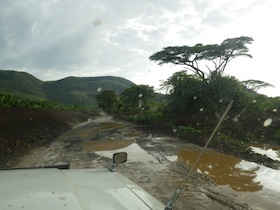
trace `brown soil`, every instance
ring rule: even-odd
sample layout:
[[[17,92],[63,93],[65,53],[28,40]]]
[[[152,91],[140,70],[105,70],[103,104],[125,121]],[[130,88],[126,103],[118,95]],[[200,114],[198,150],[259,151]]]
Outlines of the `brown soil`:
[[[15,108],[0,108],[0,168],[11,167],[14,163],[17,160],[32,149],[41,146],[48,144],[55,139],[61,134],[72,127],[75,124],[85,121],[96,114],[87,112],[68,110],[57,110],[37,109]]]
[[[119,171],[145,189],[165,204],[167,202],[176,186],[180,184],[187,172],[185,167],[170,162],[164,157],[170,155],[178,154],[178,150],[185,142],[170,140],[150,141],[149,135],[143,131],[137,129],[133,126],[126,127],[109,120],[102,124],[96,113],[83,112],[79,111],[59,111],[55,110],[8,108],[0,108],[0,168],[4,168],[18,166],[20,167],[44,165],[50,165],[59,162],[66,162],[71,163],[72,168],[90,167],[109,163],[108,159],[100,157],[91,150],[93,146],[97,152],[101,139],[103,142],[103,146],[118,147],[122,145],[112,145],[110,139],[117,139],[122,140],[123,137],[128,137],[132,139],[127,142],[128,144],[132,143],[134,135],[139,136],[143,136],[143,138],[136,138],[136,143],[151,154],[159,162],[133,163],[128,163],[119,167]],[[175,209],[234,209],[243,210],[251,209],[249,205],[237,202],[234,196],[226,196],[211,188],[216,185],[206,176],[196,173],[189,178],[190,179],[183,194],[178,201]],[[83,123],[83,126],[77,125],[80,122],[84,122],[96,117],[96,118],[100,125]],[[25,159],[21,157],[29,153]],[[17,162],[21,159],[21,163]]]

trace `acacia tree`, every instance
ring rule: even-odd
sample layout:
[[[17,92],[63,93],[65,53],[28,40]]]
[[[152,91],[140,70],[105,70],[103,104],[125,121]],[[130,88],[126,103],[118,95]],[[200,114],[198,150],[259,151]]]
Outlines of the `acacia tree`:
[[[183,72],[176,73],[163,84],[173,91],[170,94],[169,99],[170,112],[176,113],[180,116],[191,114],[200,113],[200,110],[211,115],[216,115],[215,113],[220,112],[229,101],[234,99],[236,107],[238,103],[243,105],[242,92],[245,88],[239,87],[238,81],[233,78],[229,78],[223,77],[221,73],[224,72],[227,65],[231,60],[240,56],[252,57],[248,52],[249,50],[247,45],[252,43],[253,39],[249,37],[240,36],[242,37],[225,39],[221,44],[208,44],[210,45],[197,44],[193,46],[181,46],[167,47],[162,50],[150,56],[150,60],[154,61],[161,65],[169,63],[185,67]]]
[[[260,88],[273,87],[275,87],[272,84],[268,83],[258,80],[245,80],[247,81],[242,81],[241,84],[245,85],[247,88],[252,90],[255,91],[259,90]]]
[[[178,46],[166,47],[150,56],[149,59],[156,62],[160,65],[171,63],[176,65],[180,65],[184,66],[186,71],[190,71],[203,81],[206,81],[208,72],[211,74],[214,73],[219,74],[224,71],[228,63],[233,59],[240,56],[252,57],[248,52],[247,44],[251,44],[253,40],[251,37],[242,36],[235,38],[230,38],[225,40],[220,44],[211,44],[209,45],[197,44],[193,46]],[[204,69],[199,63],[201,62],[202,64],[203,60],[206,63]]]

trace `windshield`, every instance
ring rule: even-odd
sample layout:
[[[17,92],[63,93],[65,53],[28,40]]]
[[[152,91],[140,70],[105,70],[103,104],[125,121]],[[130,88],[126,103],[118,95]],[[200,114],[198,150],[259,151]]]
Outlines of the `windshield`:
[[[280,191],[280,185],[261,177],[262,172],[267,171],[266,177],[276,180],[279,173],[280,129],[280,87],[276,70],[278,65],[279,31],[276,26],[279,19],[280,2],[265,0],[228,0],[224,1],[184,0],[173,1],[99,0],[53,0],[43,1],[21,0],[8,1],[0,0],[2,10],[0,16],[0,56],[0,119],[1,127],[0,136],[2,160],[1,168],[9,168],[16,167],[19,160],[29,153],[32,149],[47,148],[62,134],[72,128],[77,130],[67,134],[60,144],[75,151],[74,159],[80,161],[87,155],[81,151],[88,152],[102,160],[109,157],[106,152],[125,148],[132,151],[141,151],[139,157],[131,155],[140,162],[146,160],[164,165],[180,164],[188,171],[211,134],[215,134],[207,149],[211,149],[211,153],[204,154],[209,160],[202,159],[195,172],[209,178],[216,183],[215,190],[219,189],[222,195],[236,194],[238,202],[262,209],[261,204],[254,204],[253,200],[272,195],[272,208],[280,208],[280,204],[276,198]],[[230,177],[245,175],[247,182],[241,179],[228,181],[222,173],[217,173],[218,169],[225,170]],[[172,138],[176,139],[174,148],[163,149],[156,144],[163,141],[165,146]],[[44,157],[53,157],[52,165],[60,160],[56,149]],[[121,124],[120,121],[132,124],[146,134],[141,136],[139,130],[126,131],[128,124]],[[178,183],[185,178],[179,176],[173,180],[170,196]],[[226,107],[232,103],[231,107],[226,117],[222,117]],[[221,118],[223,122],[217,132],[213,130]],[[97,128],[89,128],[93,122],[103,125]],[[230,165],[224,167],[221,160],[225,159]],[[64,160],[73,161],[69,156],[63,156]],[[166,162],[158,158],[158,154],[163,155]],[[151,158],[153,148],[158,151]],[[167,196],[160,201],[167,203]],[[190,187],[190,193],[197,189]],[[150,155],[147,159],[143,153]],[[128,165],[130,156],[128,151]]]

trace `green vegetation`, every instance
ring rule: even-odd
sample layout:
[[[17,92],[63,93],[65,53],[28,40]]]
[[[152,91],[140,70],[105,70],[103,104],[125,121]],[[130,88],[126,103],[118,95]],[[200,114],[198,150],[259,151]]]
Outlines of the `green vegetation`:
[[[165,118],[164,114],[160,112],[156,112],[149,110],[145,111],[142,111],[135,115],[134,115],[132,120],[137,123],[140,124],[147,124],[151,125],[151,124],[155,125],[161,122],[165,119]]]
[[[116,111],[116,107],[118,100],[117,102],[117,97],[116,93],[112,90],[103,90],[96,96],[97,104],[98,102],[98,107],[102,109],[108,113],[111,114],[115,109]]]
[[[20,98],[9,95],[11,94],[5,93],[0,93],[0,107],[10,108],[15,107],[28,108],[46,108],[51,109],[68,110],[72,109],[79,110],[84,110],[88,108],[84,106],[71,105],[67,105],[50,101],[46,100],[33,100],[25,98]]]
[[[279,113],[280,109],[280,98],[272,98],[256,93],[257,90],[271,85],[263,81],[255,80],[240,81],[232,76],[224,76],[227,64],[234,59],[243,56],[250,58],[252,57],[248,52],[247,45],[252,43],[253,39],[249,37],[239,37],[237,38],[227,39],[220,44],[212,45],[206,45],[198,44],[194,46],[171,47],[167,47],[151,56],[151,60],[159,63],[160,65],[169,63],[178,65],[182,65],[186,69],[175,73],[172,76],[162,83],[162,88],[167,94],[161,95],[154,93],[152,87],[144,86],[133,86],[125,90],[119,96],[116,102],[118,104],[113,111],[115,115],[145,126],[149,129],[153,129],[164,128],[164,132],[168,133],[198,144],[203,145],[210,135],[229,102],[233,100],[233,105],[221,128],[221,132],[216,135],[211,145],[216,148],[226,151],[237,151],[244,152],[248,151],[248,146],[257,143],[263,143],[280,144],[280,117]]]
[[[5,92],[18,97],[28,98],[28,97],[36,99],[43,98],[45,98],[45,94],[43,93],[42,86],[44,82],[41,81],[29,74],[24,72],[8,71],[0,70],[0,92]]]
[[[153,87],[149,87],[148,85],[134,85],[129,88],[128,88],[121,93],[121,100],[123,103],[123,109],[126,111],[133,112],[139,110],[146,110],[150,109],[149,104],[155,96],[154,94]]]
[[[92,107],[96,106],[108,113],[124,119],[143,125],[148,129],[162,130],[167,133],[178,136],[183,139],[203,145],[213,130],[229,102],[233,101],[232,107],[221,128],[220,133],[215,136],[211,145],[225,151],[247,151],[249,145],[260,143],[280,144],[280,97],[272,98],[256,93],[258,89],[272,85],[265,82],[257,80],[240,81],[233,77],[224,75],[227,64],[236,58],[243,56],[251,58],[248,47],[254,40],[250,37],[238,37],[224,40],[221,44],[184,46],[167,47],[151,56],[150,59],[161,64],[172,64],[184,66],[184,70],[175,73],[162,84],[162,90],[165,90],[165,95],[154,92],[153,87],[146,85],[136,85],[124,79],[112,77],[92,78],[78,78],[70,77],[59,81],[43,83],[37,80],[33,84],[38,88],[37,93],[29,91],[19,93],[42,99],[38,100],[12,99],[11,95],[4,94],[0,95],[1,106],[11,107],[16,106],[46,107],[50,106],[54,107],[62,105],[44,100],[46,98],[68,104],[87,104]],[[15,92],[19,87],[10,85],[6,81],[5,88]],[[0,79],[4,81],[9,75]],[[38,91],[41,87],[43,92]],[[4,87],[0,85],[0,90]],[[32,82],[27,84],[32,85]]]
[[[44,84],[44,88],[46,95],[49,100],[55,101],[66,104],[85,105],[89,105],[97,107],[97,103],[95,99],[99,92],[99,90],[114,90],[118,95],[127,88],[134,84],[133,83],[125,79],[118,77],[114,77],[106,76],[104,77],[84,77],[80,78],[76,77],[68,77],[64,79],[52,82],[47,82]]]
[[[0,70],[0,93],[7,93],[18,98],[25,98],[33,100],[46,100],[64,104],[82,106],[88,106],[97,107],[97,103],[95,99],[96,95],[98,94],[98,90],[106,90],[110,89],[115,91],[119,94],[129,87],[134,84],[130,81],[120,77],[113,77],[109,76],[99,77],[68,77],[57,81],[45,82],[39,80],[33,76],[27,73],[23,72]]]
[[[279,108],[279,98],[271,98],[258,94],[255,90],[272,85],[262,81],[254,80],[240,81],[233,77],[224,75],[227,64],[234,59],[243,56],[251,58],[247,45],[253,42],[252,37],[243,37],[232,38],[224,40],[221,44],[215,44],[209,45],[197,44],[193,46],[183,46],[167,47],[160,51],[153,54],[150,58],[153,61],[157,62],[161,65],[169,63],[177,65],[182,65],[186,70],[177,72],[161,85],[169,93],[166,97],[167,103],[162,108],[167,116],[166,120],[176,126],[187,128],[177,134],[190,139],[198,129],[201,135],[206,137],[214,127],[219,118],[222,114],[229,101],[233,100],[234,102],[227,119],[223,126],[223,135],[217,136],[215,142],[225,146],[230,145],[236,149],[236,144],[246,147],[248,142],[270,142],[279,143],[279,131],[276,130],[280,127]],[[271,119],[271,124],[265,125],[264,120]]]
[[[247,53],[249,51],[246,45],[252,43],[253,39],[250,37],[242,37],[226,39],[220,45],[216,44],[204,45],[199,43],[194,46],[177,46],[167,47],[160,51],[153,54],[150,58],[151,60],[159,63],[159,65],[165,64],[169,63],[177,65],[181,65],[185,67],[186,71],[189,71],[194,74],[196,78],[205,82],[209,81],[210,76],[208,75],[211,74],[220,74],[224,72],[227,65],[230,61],[240,56],[253,57]],[[200,68],[199,62],[207,62],[207,66],[203,63],[206,69]],[[206,72],[210,72],[209,74]]]

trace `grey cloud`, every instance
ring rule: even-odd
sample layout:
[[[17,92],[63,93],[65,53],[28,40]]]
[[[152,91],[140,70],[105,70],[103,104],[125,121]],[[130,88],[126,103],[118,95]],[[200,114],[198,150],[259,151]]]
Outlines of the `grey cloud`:
[[[153,2],[149,1],[132,1],[128,0],[118,1],[114,0],[110,1],[88,1],[68,0],[66,1],[35,1],[31,2],[27,1],[8,1],[13,3],[5,4],[6,12],[2,13],[1,18],[3,22],[1,29],[1,42],[3,47],[0,52],[2,56],[2,64],[1,68],[30,69],[42,69],[45,71],[55,69],[71,69],[77,67],[90,65],[103,65],[107,68],[112,67],[112,68],[124,66],[136,60],[143,60],[139,56],[141,52],[154,53],[153,49],[157,49],[164,44],[158,40],[165,35],[171,26],[182,20],[173,20],[163,14],[167,12],[175,13],[187,5],[182,1],[175,1],[170,0]],[[128,21],[137,18],[139,19],[138,25],[142,27],[132,26],[127,26]],[[96,26],[93,21],[100,18],[100,25]],[[98,67],[95,69],[102,69],[102,66]],[[105,42],[108,37],[109,43]]]
[[[242,16],[246,15],[251,9],[256,7],[256,6],[260,5],[265,2],[262,0],[250,0],[242,2],[237,2],[234,0],[230,0],[228,1],[221,1],[221,4],[217,4],[217,2],[213,5],[209,4],[209,0],[208,2],[208,6],[205,5],[207,5],[206,1],[202,1],[201,4],[205,6],[203,10],[201,10],[201,12],[203,19],[202,24],[213,27],[220,27],[229,23],[234,19],[238,18],[242,18]],[[197,8],[198,9],[199,9],[198,4],[196,4]]]
[[[225,24],[230,20],[225,14],[228,10],[234,15],[246,12],[232,9],[229,5],[217,6],[209,10],[212,1],[200,0],[140,0],[54,0],[42,1],[14,0],[10,1],[0,0],[2,10],[0,14],[0,54],[1,58],[0,69],[7,69],[24,70],[35,73],[45,80],[51,78],[74,75],[85,76],[94,75],[111,74],[130,77],[138,72],[147,71],[151,63],[148,58],[151,54],[164,47],[173,44],[188,44],[189,40],[197,36],[205,27]],[[176,27],[176,39],[171,37],[166,40],[166,36]],[[94,24],[94,20],[99,20],[100,24]]]
[[[215,10],[206,14],[202,22],[202,24],[208,25],[214,27],[220,27],[226,24],[230,21],[230,18],[221,11],[219,10]]]

